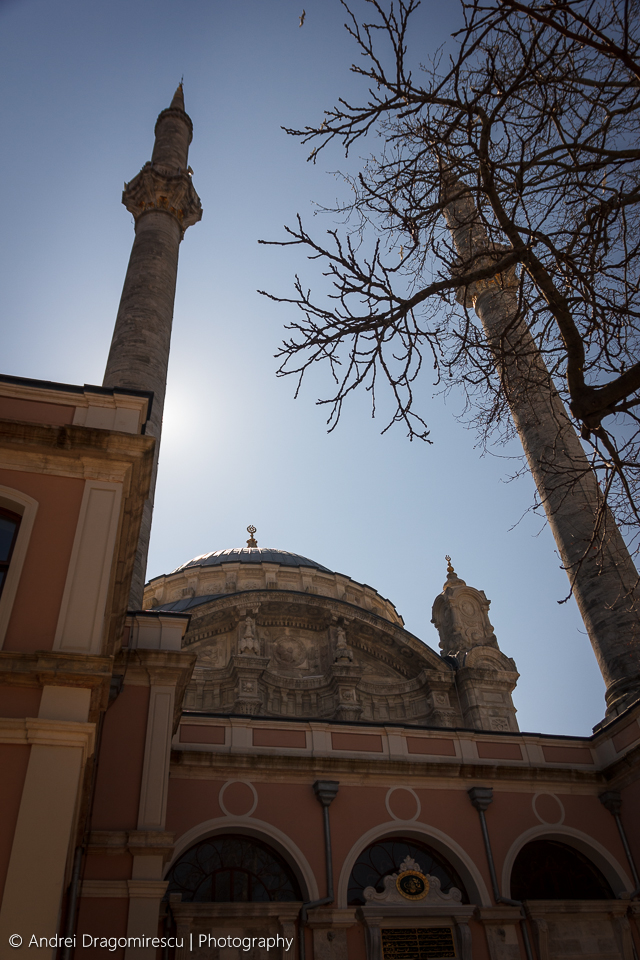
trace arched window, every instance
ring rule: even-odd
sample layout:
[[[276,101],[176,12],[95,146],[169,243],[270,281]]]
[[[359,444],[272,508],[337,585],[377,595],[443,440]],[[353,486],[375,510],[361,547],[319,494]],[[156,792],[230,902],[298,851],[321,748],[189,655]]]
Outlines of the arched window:
[[[5,508],[0,507],[0,597],[4,586],[20,526],[21,516]]]
[[[527,843],[517,855],[511,874],[511,896],[518,900],[563,900],[568,899],[587,900],[614,899],[614,894],[604,875],[586,856],[574,848],[557,840],[541,839]]]
[[[460,890],[463,904],[469,902],[463,883],[456,872],[441,855],[425,844],[413,839],[398,837],[394,837],[374,842],[360,854],[353,868],[349,882],[348,895],[348,905],[361,905],[365,903],[363,892],[366,887],[373,886],[378,892],[382,892],[384,877],[390,874],[399,872],[403,860],[409,856],[418,863],[423,873],[435,876],[440,880],[442,893],[448,893],[453,886]]]
[[[166,900],[171,893],[182,893],[182,902],[282,902],[302,900],[298,883],[289,866],[277,852],[265,844],[251,837],[232,835],[223,835],[209,838],[199,842],[184,853],[171,869],[168,876],[169,884],[165,896]]]

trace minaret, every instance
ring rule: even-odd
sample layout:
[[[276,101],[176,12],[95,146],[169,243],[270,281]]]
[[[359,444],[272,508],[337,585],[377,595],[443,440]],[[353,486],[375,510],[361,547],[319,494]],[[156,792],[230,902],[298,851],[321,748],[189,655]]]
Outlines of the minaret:
[[[187,228],[202,218],[201,204],[191,181],[191,169],[188,165],[188,150],[192,137],[193,125],[184,108],[183,90],[180,84],[169,107],[160,113],[155,128],[155,143],[151,159],[134,179],[125,185],[121,200],[135,219],[135,235],[107,362],[103,385],[153,391],[153,404],[146,432],[157,439],[149,498],[145,504],[130,594],[130,609],[141,609],[153,507],[168,365],[180,243]]]
[[[605,682],[607,714],[615,716],[640,697],[640,621],[638,575],[623,538],[609,510],[604,506],[598,482],[520,309],[515,267],[495,276],[474,283],[459,291],[458,299],[474,309],[482,324],[524,451]],[[505,250],[490,242],[476,209],[470,190],[450,176],[446,189],[450,200],[443,211],[460,261],[457,270],[490,266]]]

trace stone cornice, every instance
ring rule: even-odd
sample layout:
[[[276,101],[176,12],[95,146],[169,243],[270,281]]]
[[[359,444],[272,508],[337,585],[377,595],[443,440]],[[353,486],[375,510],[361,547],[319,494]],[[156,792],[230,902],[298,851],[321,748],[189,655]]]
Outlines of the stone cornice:
[[[204,779],[227,778],[230,771],[257,779],[261,777],[269,779],[277,768],[279,777],[288,776],[303,778],[366,777],[368,781],[397,777],[399,782],[423,780],[456,781],[466,783],[491,781],[542,785],[549,784],[585,785],[594,791],[601,790],[605,781],[601,773],[597,771],[545,767],[500,765],[480,760],[473,763],[458,761],[440,762],[430,757],[428,761],[407,761],[384,758],[288,756],[259,754],[223,753],[189,750],[171,750],[171,777]]]
[[[175,217],[183,233],[202,218],[202,205],[193,185],[189,174],[184,170],[174,170],[154,164],[150,161],[145,164],[140,172],[126,185],[122,195],[122,202],[137,222],[140,216],[151,211],[160,211]]]
[[[52,651],[38,651],[31,653],[0,651],[0,676],[2,684],[26,686],[54,685],[65,686],[98,687],[111,678],[113,661],[111,657],[102,657]]]
[[[620,789],[638,781],[640,770],[640,742],[637,746],[630,750],[604,769],[602,772],[610,788]]]
[[[136,479],[139,484],[148,484],[155,441],[152,437],[124,433],[74,425],[52,426],[19,421],[0,420],[0,446],[4,468],[62,476],[123,482],[134,463],[142,473]]]
[[[31,653],[0,651],[0,685],[27,688],[40,688],[46,686],[85,687],[92,691],[89,718],[92,722],[97,720],[98,713],[107,707],[113,662],[111,657],[104,657],[63,653],[55,651],[38,651]]]
[[[180,720],[185,690],[191,678],[196,660],[196,654],[189,651],[153,650],[142,648],[123,648],[117,656],[114,666],[114,673],[124,676],[125,684],[141,686],[164,685],[175,687],[175,697],[173,723],[173,732],[177,729]]]
[[[95,724],[79,722],[29,718],[23,719],[14,719],[0,718],[0,743],[19,745],[32,745],[81,748],[83,752],[83,761],[93,753],[95,741]]]
[[[128,853],[134,856],[150,856],[157,855],[163,857],[163,862],[168,862],[173,855],[175,833],[164,831],[137,831],[93,830],[89,836],[89,855],[105,854],[110,855],[120,855]]]

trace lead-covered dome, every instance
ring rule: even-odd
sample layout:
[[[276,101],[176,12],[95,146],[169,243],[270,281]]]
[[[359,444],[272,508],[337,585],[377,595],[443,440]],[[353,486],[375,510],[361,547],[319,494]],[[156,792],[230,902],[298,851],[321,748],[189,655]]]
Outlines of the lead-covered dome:
[[[289,567],[308,567],[327,573],[334,573],[330,569],[316,562],[296,553],[272,548],[248,547],[239,547],[219,550],[197,557],[178,567],[171,573],[173,574],[195,567],[212,567],[227,563],[259,564],[264,563],[273,563]]]
[[[259,547],[253,536],[256,528],[248,528],[250,539],[246,546],[218,550],[193,558],[167,574],[153,578],[145,586],[143,607],[184,613],[219,598],[241,593],[268,591],[302,593],[336,599],[361,608],[400,626],[403,622],[393,604],[375,590],[300,554],[285,550]]]

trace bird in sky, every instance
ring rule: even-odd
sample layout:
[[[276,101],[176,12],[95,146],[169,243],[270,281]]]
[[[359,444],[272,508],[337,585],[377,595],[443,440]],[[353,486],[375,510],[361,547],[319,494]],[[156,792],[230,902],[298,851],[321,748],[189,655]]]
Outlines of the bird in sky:
[[[300,17],[299,27],[302,27],[304,23],[306,16],[306,12],[303,8],[302,14]]]

